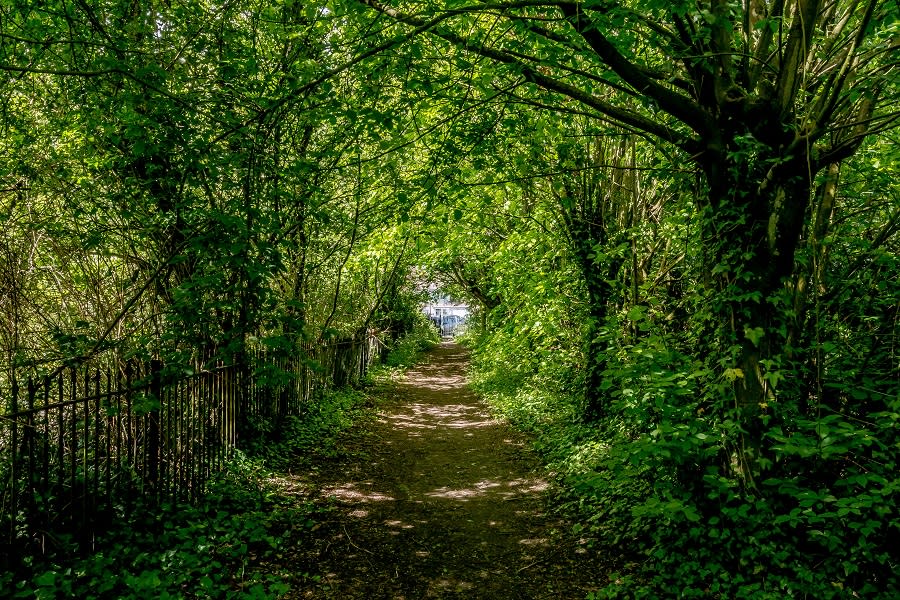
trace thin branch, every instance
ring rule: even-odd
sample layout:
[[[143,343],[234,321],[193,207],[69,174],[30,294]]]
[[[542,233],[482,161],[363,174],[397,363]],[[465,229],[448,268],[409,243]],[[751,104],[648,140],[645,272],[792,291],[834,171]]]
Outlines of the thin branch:
[[[878,3],[877,0],[871,0],[867,8],[852,45],[848,50],[840,69],[831,83],[831,98],[824,103],[824,107],[817,118],[816,123],[818,127],[822,127],[831,119],[846,82],[856,64],[855,53],[865,38],[868,25],[873,17],[875,7]],[[827,89],[824,94],[828,93]]]
[[[331,310],[329,315],[322,327],[319,337],[319,342],[323,341],[328,329],[336,314],[340,294],[343,270],[350,258],[356,242],[359,226],[361,189],[359,189],[362,185],[361,178],[361,174],[358,173],[356,200],[353,225],[351,235],[344,258],[338,268],[336,279],[336,283]]]
[[[75,363],[82,363],[88,360],[101,349],[105,341],[131,309],[163,272],[172,265],[173,259],[178,256],[179,252],[185,248],[190,240],[185,240],[173,250],[172,255],[161,262],[143,284],[131,297],[90,348],[79,356],[74,358]],[[53,379],[67,366],[63,363],[48,376]]]
[[[387,280],[382,287],[382,289],[367,316],[361,328],[366,330],[370,324],[373,317],[378,308],[381,304],[388,290],[395,280],[397,275],[400,263],[405,254],[410,238],[407,234],[404,238],[403,244],[394,262]]]

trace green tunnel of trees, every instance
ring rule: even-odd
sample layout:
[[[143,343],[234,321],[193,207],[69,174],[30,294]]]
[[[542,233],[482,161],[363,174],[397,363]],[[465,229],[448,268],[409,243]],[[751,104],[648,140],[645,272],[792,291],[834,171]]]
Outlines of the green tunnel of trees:
[[[513,420],[540,433],[598,550],[628,557],[597,597],[711,597],[730,598],[896,598],[900,591],[895,540],[900,536],[900,137],[900,8],[895,0],[447,1],[432,2],[191,0],[3,0],[0,9],[0,385],[6,395],[15,372],[42,372],[104,352],[169,359],[204,348],[227,358],[253,345],[294,351],[369,329],[394,338],[409,328],[429,283],[471,304],[475,379],[484,394]]]

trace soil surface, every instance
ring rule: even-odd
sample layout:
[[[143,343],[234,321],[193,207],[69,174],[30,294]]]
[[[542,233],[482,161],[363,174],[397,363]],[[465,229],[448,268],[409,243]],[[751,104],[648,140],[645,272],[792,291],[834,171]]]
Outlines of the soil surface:
[[[394,600],[434,599],[582,599],[603,577],[596,557],[571,533],[571,525],[548,511],[548,482],[542,477],[540,464],[528,449],[526,439],[495,418],[466,383],[467,353],[458,345],[443,343],[426,356],[426,360],[380,396],[378,417],[349,431],[341,446],[351,449],[329,463],[319,464],[317,473],[294,480],[307,493],[332,506],[332,512],[313,530],[314,544],[294,566],[317,578],[295,584],[290,598]]]

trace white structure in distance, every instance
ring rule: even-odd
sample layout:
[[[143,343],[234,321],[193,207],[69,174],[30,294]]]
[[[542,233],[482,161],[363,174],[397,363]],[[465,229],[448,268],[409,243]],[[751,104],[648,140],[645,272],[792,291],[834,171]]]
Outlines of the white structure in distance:
[[[433,322],[440,332],[441,337],[447,338],[455,336],[463,332],[469,315],[469,305],[456,303],[445,297],[438,297],[434,301],[423,305],[422,309],[425,315]]]

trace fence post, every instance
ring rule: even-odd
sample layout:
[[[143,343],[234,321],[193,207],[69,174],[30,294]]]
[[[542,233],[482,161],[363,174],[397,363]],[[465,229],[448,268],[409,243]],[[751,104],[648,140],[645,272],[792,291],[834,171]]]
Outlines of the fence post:
[[[160,462],[160,407],[162,399],[162,361],[152,359],[150,367],[151,371],[150,393],[154,401],[148,415],[147,465],[148,471],[148,480],[152,493],[156,499]]]
[[[19,386],[13,372],[12,380],[10,411],[13,415],[11,419],[11,444],[9,452],[9,456],[11,472],[9,526],[8,548],[12,549],[15,545],[17,525],[16,521],[18,512],[18,480],[19,476],[17,463],[18,447],[18,417],[14,414],[18,412],[18,400]],[[9,552],[7,558],[12,558],[12,552]],[[4,565],[6,568],[10,565]]]
[[[25,425],[22,435],[22,451],[25,456],[23,462],[27,470],[24,479],[24,493],[23,504],[29,529],[34,527],[34,519],[36,511],[35,501],[36,497],[36,484],[37,475],[36,471],[35,432],[36,427],[34,417],[35,397],[37,393],[37,387],[33,377],[29,377],[27,387],[27,397]],[[14,449],[17,453],[20,449]]]

